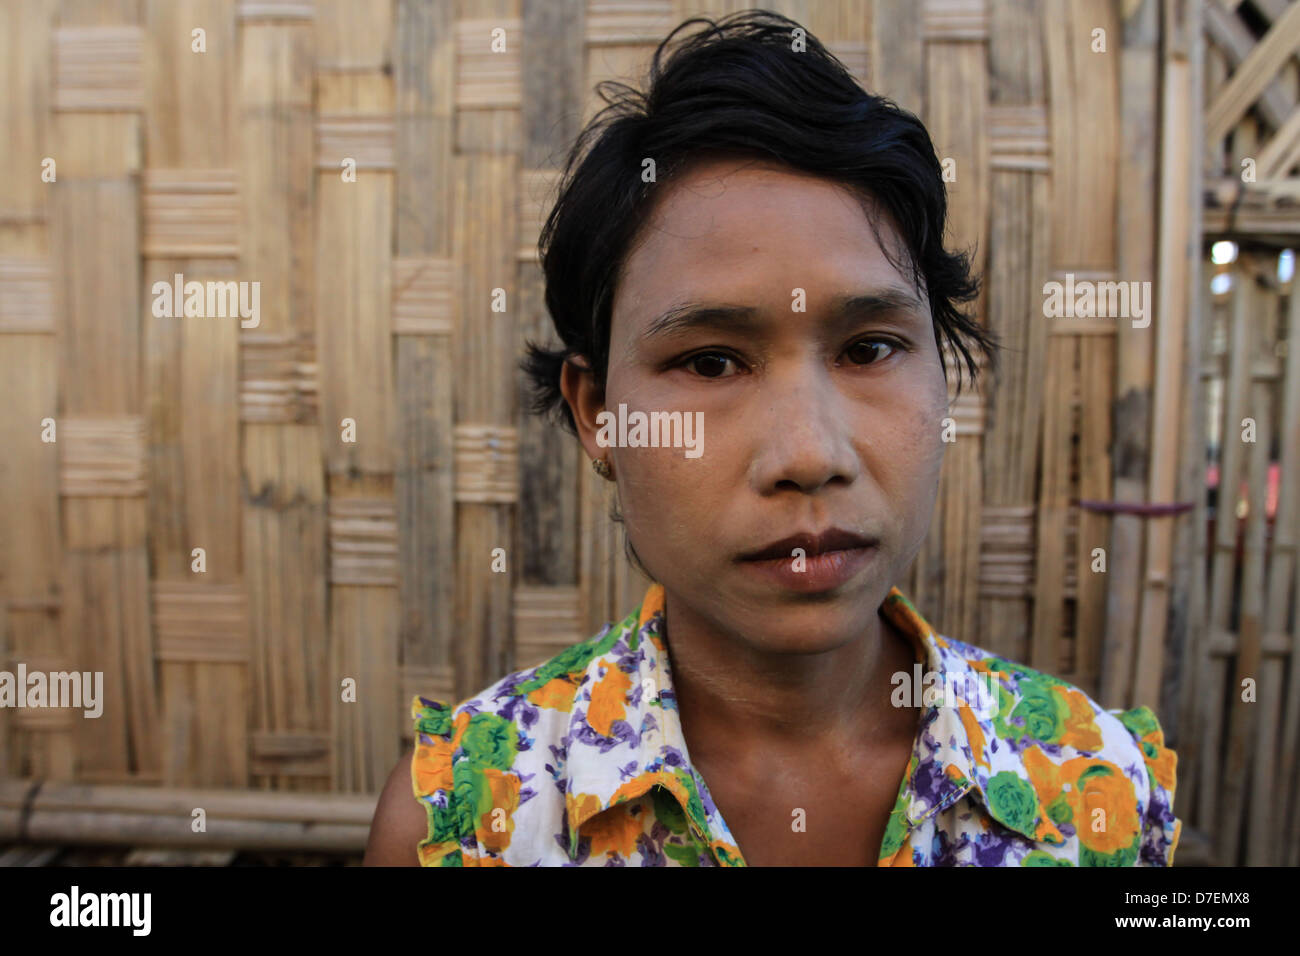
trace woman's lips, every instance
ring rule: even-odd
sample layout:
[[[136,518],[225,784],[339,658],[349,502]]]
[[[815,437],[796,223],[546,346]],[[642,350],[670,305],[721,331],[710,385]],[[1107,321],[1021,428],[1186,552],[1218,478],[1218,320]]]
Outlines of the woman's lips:
[[[776,559],[742,560],[739,565],[760,579],[786,589],[803,593],[816,593],[837,588],[853,578],[874,558],[879,548],[873,546],[831,551],[799,558],[793,556]]]

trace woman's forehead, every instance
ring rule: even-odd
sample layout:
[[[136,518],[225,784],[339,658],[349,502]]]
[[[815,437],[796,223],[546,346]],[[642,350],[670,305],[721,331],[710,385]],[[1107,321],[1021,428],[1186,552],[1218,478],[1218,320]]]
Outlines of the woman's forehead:
[[[787,300],[799,288],[804,296],[824,299],[888,288],[912,289],[912,283],[897,271],[898,255],[886,257],[881,240],[902,247],[886,216],[870,220],[859,197],[838,183],[771,164],[715,160],[683,174],[667,187],[624,263],[614,301],[614,315],[639,326],[684,302],[730,302],[737,305],[756,298]]]

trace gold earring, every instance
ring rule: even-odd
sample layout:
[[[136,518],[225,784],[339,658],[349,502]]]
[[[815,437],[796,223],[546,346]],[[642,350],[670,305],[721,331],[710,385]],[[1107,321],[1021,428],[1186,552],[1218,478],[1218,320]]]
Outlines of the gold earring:
[[[592,459],[592,466],[594,471],[604,479],[612,481],[612,466],[606,458]]]

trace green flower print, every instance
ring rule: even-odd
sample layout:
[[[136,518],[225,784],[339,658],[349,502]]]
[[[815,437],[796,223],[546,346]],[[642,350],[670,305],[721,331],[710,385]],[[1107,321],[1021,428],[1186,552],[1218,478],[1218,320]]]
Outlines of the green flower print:
[[[991,814],[1005,825],[1020,832],[1032,832],[1037,819],[1039,806],[1035,790],[1029,782],[1011,771],[1003,771],[990,778],[986,791]]]
[[[684,787],[688,795],[687,810],[690,817],[701,831],[708,833],[707,815],[691,772],[678,768],[674,774]]]
[[[1046,743],[1058,743],[1070,714],[1068,704],[1053,687],[1047,687],[1035,681],[1021,684],[1022,697],[1011,713],[1013,727],[1017,721],[1023,720],[1023,729],[1016,730],[1016,736],[1027,735],[1033,739]]]
[[[687,829],[685,815],[680,805],[667,789],[656,784],[651,790],[656,818],[661,822],[674,834],[684,834]]]
[[[1067,867],[1074,866],[1072,862],[1066,859],[1058,859],[1041,850],[1033,850],[1021,860],[1021,866],[1034,867]]]
[[[417,732],[431,736],[446,735],[450,734],[452,727],[451,708],[439,701],[437,707],[422,706],[416,725]]]
[[[1016,727],[1008,723],[1008,719],[1012,714],[1017,702],[1015,696],[1008,691],[1006,687],[998,683],[998,703],[997,712],[994,716],[994,729],[997,736],[1010,739],[1017,739],[1024,735],[1024,728]]]
[[[1103,854],[1080,843],[1079,866],[1102,867],[1132,867],[1136,861],[1141,837],[1139,833],[1130,845],[1109,854]]]
[[[469,834],[476,830],[481,812],[480,805],[487,802],[490,809],[491,792],[482,774],[465,763],[456,766],[453,772],[454,780],[453,787],[455,824],[460,834]]]
[[[517,751],[517,732],[514,722],[493,713],[486,712],[474,715],[470,720],[461,741],[470,767],[477,770],[490,768],[507,771],[513,765]]]
[[[682,867],[698,867],[701,848],[698,843],[693,841],[680,845],[669,842],[665,842],[662,848],[665,855],[677,862]]]
[[[1143,737],[1159,728],[1159,723],[1155,715],[1148,706],[1143,705],[1117,715],[1122,724],[1139,740]]]
[[[1047,816],[1053,823],[1058,825],[1073,822],[1073,812],[1064,794],[1061,794],[1046,807]]]
[[[519,683],[516,689],[518,693],[525,694],[542,687],[557,677],[583,671],[594,658],[608,652],[628,629],[635,631],[637,612],[633,612],[619,624],[611,627],[603,639],[597,642],[595,638],[569,646],[536,669],[533,679]]]
[[[428,838],[434,842],[442,842],[458,839],[460,833],[455,807],[445,809],[441,808],[431,807]]]

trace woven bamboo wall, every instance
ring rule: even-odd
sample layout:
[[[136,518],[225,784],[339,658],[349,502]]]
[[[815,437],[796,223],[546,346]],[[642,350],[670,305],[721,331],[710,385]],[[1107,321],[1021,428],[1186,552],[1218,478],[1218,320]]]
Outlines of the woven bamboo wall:
[[[108,784],[374,792],[408,736],[405,706],[412,693],[459,699],[619,618],[639,600],[644,583],[625,561],[605,486],[587,467],[576,441],[523,412],[517,363],[525,338],[550,338],[534,245],[564,156],[606,78],[636,78],[668,29],[692,14],[720,15],[747,5],[676,0],[11,0],[0,9],[7,174],[0,180],[0,652],[33,668],[105,671],[107,704],[100,720],[0,710],[0,774]],[[933,532],[903,586],[943,631],[1071,679],[1112,707],[1150,702],[1178,745],[1219,698],[1190,706],[1202,519],[1200,281],[1202,100],[1218,140],[1256,124],[1275,179],[1294,168],[1298,135],[1294,41],[1300,4],[1257,0],[1286,42],[1258,40],[1236,12],[1204,12],[1200,3],[1029,0],[808,0],[771,6],[805,24],[861,79],[926,119],[940,156],[957,162],[950,189],[954,242],[974,248],[986,287],[976,304],[1006,346],[998,387],[966,392],[954,406],[958,440],[948,450]],[[1162,292],[1154,322],[1044,318],[1043,284],[1070,272],[1080,279],[1151,280]],[[151,308],[155,281],[260,282],[261,319],[157,317]],[[1295,629],[1278,583],[1264,642],[1274,685],[1292,667],[1286,712],[1295,727]],[[1221,759],[1207,750],[1199,763],[1201,826],[1212,830]],[[1116,513],[1114,503],[1201,501],[1181,518]],[[1235,38],[1203,64],[1200,34],[1228,30]],[[55,418],[58,442],[41,442],[42,419]],[[1093,573],[1093,548],[1106,548],[1107,573]],[[57,181],[39,176],[46,156],[57,161]],[[345,678],[356,681],[356,703],[340,700]],[[507,571],[493,572],[493,549],[504,549]],[[192,50],[196,27],[205,30],[206,52]],[[1297,501],[1287,498],[1293,552]]]
[[[1225,862],[1300,866],[1300,638],[1300,565],[1296,553],[1300,535],[1300,300],[1293,265],[1300,232],[1300,3],[1258,2],[1229,9],[1207,5],[1204,92],[1205,243],[1222,254],[1204,267],[1199,414],[1210,426],[1202,458],[1217,474],[1217,491],[1195,550],[1206,557],[1206,587],[1191,595],[1192,641],[1183,706],[1185,722],[1200,746],[1186,755],[1184,810],[1195,825],[1214,834],[1214,857]]]

